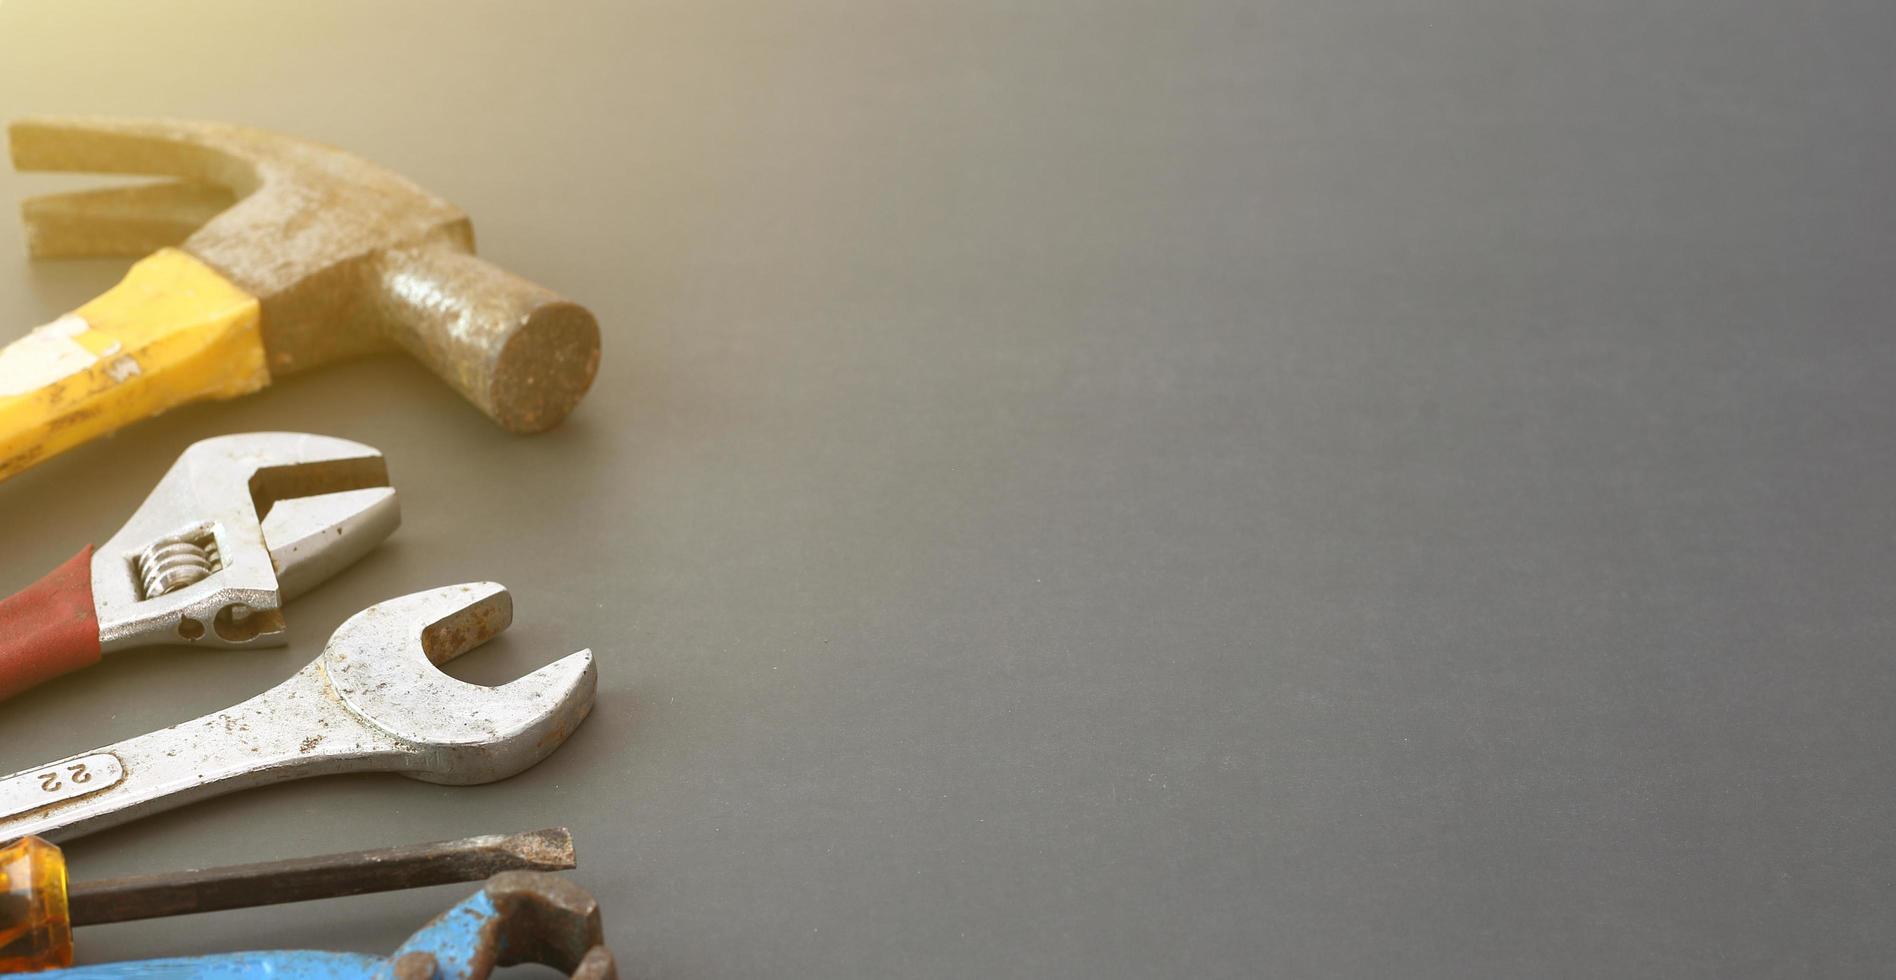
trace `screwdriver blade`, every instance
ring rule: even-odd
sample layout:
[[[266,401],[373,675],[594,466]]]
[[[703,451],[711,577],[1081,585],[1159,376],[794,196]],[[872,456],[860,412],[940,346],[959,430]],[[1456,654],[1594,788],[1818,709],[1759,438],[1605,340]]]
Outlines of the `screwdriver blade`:
[[[68,906],[72,926],[79,926],[270,905],[479,880],[510,870],[556,871],[576,866],[572,836],[564,827],[507,835],[489,835],[450,841],[209,869],[78,882],[69,887]]]

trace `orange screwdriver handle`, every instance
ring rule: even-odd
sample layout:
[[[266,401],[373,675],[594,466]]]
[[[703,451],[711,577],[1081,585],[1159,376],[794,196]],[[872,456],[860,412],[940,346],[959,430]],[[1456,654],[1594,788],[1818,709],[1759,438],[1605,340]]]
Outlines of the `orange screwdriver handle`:
[[[0,841],[0,973],[35,971],[71,965],[73,952],[67,889],[67,871],[60,848],[38,837],[25,837],[9,843]]]
[[[97,662],[102,653],[91,583],[91,545],[35,583],[0,602],[0,701],[52,678]]]

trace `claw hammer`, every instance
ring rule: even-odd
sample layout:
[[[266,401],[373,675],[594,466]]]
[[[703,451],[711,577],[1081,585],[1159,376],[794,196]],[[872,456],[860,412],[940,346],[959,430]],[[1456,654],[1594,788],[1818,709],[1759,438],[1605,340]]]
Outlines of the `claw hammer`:
[[[598,326],[588,310],[475,256],[472,226],[464,212],[387,169],[336,149],[244,126],[192,121],[38,117],[10,126],[12,160],[20,170],[150,174],[173,178],[153,184],[41,196],[22,204],[29,251],[35,257],[147,255],[107,293],[0,349],[0,481],[66,449],[183,403],[248,394],[282,375],[377,350],[402,349],[417,357],[505,429],[526,434],[552,428],[574,408],[591,384],[600,356]]]

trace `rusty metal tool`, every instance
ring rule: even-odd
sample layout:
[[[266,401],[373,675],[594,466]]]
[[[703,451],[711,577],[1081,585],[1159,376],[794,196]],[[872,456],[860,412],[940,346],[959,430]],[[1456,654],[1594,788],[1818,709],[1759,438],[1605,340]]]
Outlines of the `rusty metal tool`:
[[[33,836],[0,847],[0,973],[72,965],[74,927],[340,897],[486,879],[507,870],[570,870],[576,863],[571,833],[560,828],[198,870],[68,883],[64,856],[58,846]]]
[[[395,173],[335,148],[256,129],[212,122],[49,117],[16,121],[10,128],[12,160],[22,170],[163,175],[172,179],[151,184],[45,195],[22,204],[29,251],[36,257],[148,255],[113,290],[0,349],[0,480],[75,445],[185,402],[248,394],[278,377],[372,351],[406,349],[507,430],[526,433],[554,427],[581,401],[596,371],[600,353],[598,324],[586,309],[477,257],[468,215]]]
[[[130,977],[226,980],[243,976],[309,980],[484,980],[497,968],[530,963],[554,967],[575,980],[616,980],[616,963],[605,943],[596,899],[574,883],[544,872],[508,871],[490,878],[479,892],[451,908],[415,933],[388,957],[317,951],[259,951],[81,966],[41,974],[59,980],[122,980]]]
[[[400,522],[399,504],[380,451],[343,439],[299,433],[247,433],[203,440],[188,447],[126,524],[96,552],[90,545],[33,585],[0,602],[0,700],[58,675],[98,662],[103,653],[164,643],[235,647],[283,643],[287,633],[281,606],[375,548]]]
[[[426,782],[463,785],[498,781],[530,767],[555,750],[587,716],[595,699],[596,669],[591,650],[582,650],[496,688],[456,680],[437,668],[501,632],[512,622],[511,596],[496,583],[472,583],[423,591],[372,605],[341,624],[317,659],[281,684],[238,705],[184,723],[0,778],[0,840],[33,835],[61,840],[228,792],[310,776],[363,771],[396,772]]]

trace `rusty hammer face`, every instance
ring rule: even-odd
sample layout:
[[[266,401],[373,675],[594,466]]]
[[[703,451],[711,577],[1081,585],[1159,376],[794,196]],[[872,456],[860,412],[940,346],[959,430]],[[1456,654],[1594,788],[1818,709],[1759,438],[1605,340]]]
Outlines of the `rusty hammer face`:
[[[35,257],[168,254],[174,263],[149,275],[146,293],[206,293],[193,277],[207,273],[232,289],[221,307],[188,310],[182,318],[195,322],[228,314],[245,299],[255,299],[254,327],[266,376],[246,387],[236,381],[193,397],[222,397],[252,389],[274,377],[369,352],[400,347],[420,359],[503,427],[516,432],[539,432],[560,422],[590,386],[599,360],[599,329],[588,310],[476,257],[470,220],[462,211],[395,173],[337,149],[248,127],[195,121],[40,118],[17,121],[10,128],[12,159],[20,170],[153,174],[173,178],[156,184],[42,196],[22,205],[30,251]],[[135,356],[118,373],[169,368],[167,357],[137,358],[142,335],[157,330],[143,313],[128,318],[108,295],[28,337],[72,363],[90,353],[102,379],[114,357]],[[4,434],[7,404],[64,378],[43,349],[25,358],[10,348],[0,356],[0,434]],[[245,353],[226,336],[212,360]]]

